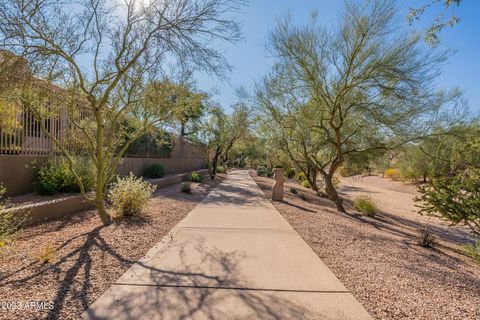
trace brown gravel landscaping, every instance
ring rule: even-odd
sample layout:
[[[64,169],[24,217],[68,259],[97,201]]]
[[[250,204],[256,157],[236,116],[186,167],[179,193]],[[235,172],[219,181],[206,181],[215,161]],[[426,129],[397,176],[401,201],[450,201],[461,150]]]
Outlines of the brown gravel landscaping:
[[[20,234],[16,242],[4,249],[0,256],[0,304],[0,319],[76,319],[82,311],[98,297],[137,260],[143,256],[153,245],[159,241],[203,199],[212,188],[218,184],[221,178],[214,182],[206,178],[202,184],[192,183],[192,194],[180,193],[180,183],[157,190],[149,204],[144,217],[140,218],[116,218],[110,226],[103,226],[94,211],[87,211],[68,218],[49,222],[26,228]],[[38,301],[53,302],[54,309],[38,310],[34,308],[25,308],[25,302]],[[38,258],[40,251],[48,247],[52,248],[50,253],[53,258],[50,263],[41,263]],[[7,310],[19,306],[22,310]]]
[[[285,185],[285,198],[283,202],[272,202],[277,209],[308,244],[364,306],[375,319],[480,319],[480,267],[462,253],[462,245],[470,239],[460,228],[452,229],[458,233],[455,238],[451,229],[448,233],[442,232],[449,227],[438,219],[432,229],[438,242],[433,248],[425,248],[418,245],[418,233],[419,223],[418,214],[409,211],[399,215],[385,209],[374,218],[365,217],[355,212],[351,203],[347,203],[346,208],[349,214],[338,213],[329,200],[317,196],[312,190],[304,188],[294,181],[288,181]],[[268,198],[270,198],[273,179],[258,176],[252,171],[251,175]],[[295,187],[299,193],[291,194],[290,187]]]

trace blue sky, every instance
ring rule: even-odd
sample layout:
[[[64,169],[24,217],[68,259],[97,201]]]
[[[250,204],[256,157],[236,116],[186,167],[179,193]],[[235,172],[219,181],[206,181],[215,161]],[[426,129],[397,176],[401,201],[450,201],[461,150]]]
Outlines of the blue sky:
[[[226,108],[236,101],[235,88],[242,86],[251,88],[254,80],[262,77],[269,69],[272,62],[264,48],[265,37],[275,24],[275,18],[290,12],[298,24],[307,21],[312,10],[317,9],[321,22],[327,25],[334,23],[344,2],[340,0],[251,0],[249,4],[238,17],[243,23],[243,29],[244,39],[235,45],[221,44],[220,48],[224,51],[229,63],[235,68],[230,75],[230,82],[220,81],[203,74],[197,76],[198,87],[202,90],[209,91],[214,88],[218,91],[214,99]],[[450,59],[439,79],[439,87],[447,89],[458,85],[465,93],[465,97],[469,99],[469,105],[473,111],[480,114],[480,90],[479,86],[480,68],[480,0],[464,0],[462,4],[456,11],[457,16],[461,19],[460,23],[452,28],[446,28],[441,34],[441,45],[457,51]],[[401,18],[407,16],[409,6],[414,6],[427,1],[409,0],[398,0]],[[405,29],[413,28],[417,29],[425,26],[428,22],[432,21],[438,11],[433,11],[426,15],[410,28],[405,20]]]

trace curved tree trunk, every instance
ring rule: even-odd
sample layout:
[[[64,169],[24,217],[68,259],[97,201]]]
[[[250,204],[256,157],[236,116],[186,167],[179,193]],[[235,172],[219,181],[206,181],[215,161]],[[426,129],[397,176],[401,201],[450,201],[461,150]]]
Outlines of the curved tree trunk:
[[[95,204],[103,224],[107,225],[111,223],[111,218],[106,209],[103,194],[100,190],[100,192],[96,192]]]
[[[346,213],[346,211],[344,207],[343,206],[343,199],[341,198],[336,190],[332,180],[334,176],[328,175],[326,176],[325,177],[325,181],[326,185],[325,190],[330,199],[334,202],[336,206],[338,211]]]

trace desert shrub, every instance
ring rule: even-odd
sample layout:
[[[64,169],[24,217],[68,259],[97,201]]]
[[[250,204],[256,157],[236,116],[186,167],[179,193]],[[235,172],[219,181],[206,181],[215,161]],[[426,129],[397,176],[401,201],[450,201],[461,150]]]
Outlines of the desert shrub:
[[[118,178],[117,182],[113,183],[109,191],[109,199],[118,215],[137,215],[142,213],[152,195],[156,188],[155,186],[139,178],[135,177],[131,172],[130,175],[124,178]]]
[[[415,198],[421,208],[420,213],[438,217],[447,221],[454,225],[459,224],[463,224],[469,227],[476,235],[480,234],[480,169],[470,168],[462,171],[452,176],[444,177],[432,178],[429,185],[419,187],[420,197]]]
[[[224,173],[226,172],[226,168],[223,166],[217,166],[216,168],[216,172],[219,173]]]
[[[476,244],[469,244],[464,246],[464,251],[467,256],[473,259],[476,263],[480,265],[480,241],[478,241],[474,243]]]
[[[303,201],[308,201],[308,198],[307,194],[302,193],[301,192],[300,197]]]
[[[143,176],[154,179],[156,178],[160,178],[164,177],[165,173],[165,169],[162,165],[158,164],[154,164],[149,167],[144,171]]]
[[[39,168],[34,175],[34,184],[37,192],[43,195],[51,195],[57,192],[64,192],[69,193],[76,192],[80,192],[80,188],[74,176],[70,170],[68,161],[64,158],[60,158],[51,160]],[[95,184],[95,169],[93,163],[89,160],[85,158],[73,158],[73,168],[81,180],[86,192],[91,191]]]
[[[268,178],[273,177],[273,173],[274,174],[272,170],[271,169],[267,169],[266,174]]]
[[[293,194],[297,194],[298,192],[298,191],[295,187],[291,187],[290,190],[291,193]]]
[[[423,247],[429,248],[434,246],[436,242],[436,238],[434,234],[432,233],[428,227],[429,226],[423,226],[423,227],[419,229],[419,245]]]
[[[285,172],[285,176],[290,179],[294,178],[294,177],[296,173],[295,169],[291,168],[289,170],[288,168]]]
[[[37,255],[37,260],[41,263],[43,264],[50,263],[53,261],[56,255],[56,250],[51,244],[47,243],[46,245],[42,247]]]
[[[257,169],[257,175],[260,176],[265,176],[267,173],[267,168],[263,166],[258,166]]]
[[[183,184],[182,182],[181,188],[181,192],[189,194],[191,193],[191,183],[189,182],[184,182]]]
[[[203,181],[203,175],[199,173],[198,173],[195,172],[191,174],[191,179],[189,179],[193,182],[197,182],[199,183]]]
[[[401,178],[401,173],[399,169],[393,168],[389,168],[384,171],[384,176],[393,180],[400,180]]]
[[[363,214],[367,216],[374,217],[378,211],[378,208],[376,204],[371,197],[367,196],[359,196],[354,199],[354,205],[356,210]]]
[[[28,216],[27,212],[15,210],[11,208],[10,210],[6,210],[0,213],[0,248],[14,241],[16,237],[18,231],[23,228],[27,220]],[[1,205],[0,207],[0,211],[2,211]]]
[[[301,183],[302,186],[307,188],[311,188],[310,184],[308,180],[303,180]]]
[[[6,190],[1,184],[0,187],[0,248],[14,241],[16,233],[24,226],[27,220],[28,216],[27,212],[10,209],[10,210],[4,210],[7,202],[4,197]]]
[[[307,180],[307,179],[306,175],[302,172],[300,172],[299,174],[298,172],[297,179],[300,183],[301,183],[306,180]]]

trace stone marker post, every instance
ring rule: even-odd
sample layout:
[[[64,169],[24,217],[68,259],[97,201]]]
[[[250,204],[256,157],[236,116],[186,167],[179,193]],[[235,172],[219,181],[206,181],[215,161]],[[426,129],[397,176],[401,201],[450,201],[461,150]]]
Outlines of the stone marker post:
[[[284,169],[282,168],[274,168],[273,170],[274,174],[275,182],[272,188],[272,200],[277,201],[283,201],[284,183]]]

